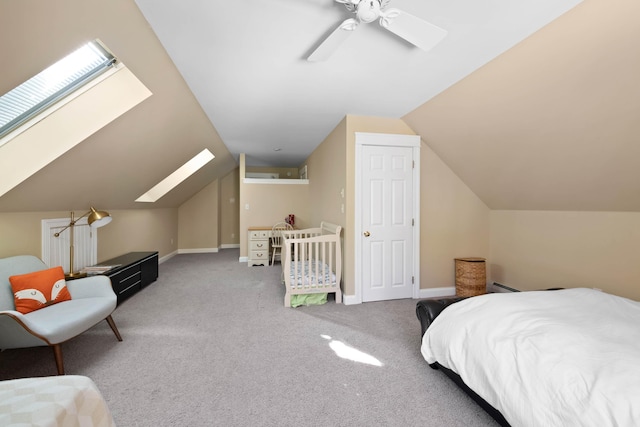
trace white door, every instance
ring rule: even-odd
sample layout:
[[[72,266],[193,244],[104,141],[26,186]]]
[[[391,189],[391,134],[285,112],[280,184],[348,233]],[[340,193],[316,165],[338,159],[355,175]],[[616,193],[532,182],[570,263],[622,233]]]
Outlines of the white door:
[[[411,298],[414,293],[414,241],[415,237],[414,174],[414,148],[405,146],[393,146],[363,145],[360,152],[360,170],[361,236],[360,234],[362,302],[407,298]]]
[[[65,274],[69,273],[70,261],[70,232],[69,227],[56,238],[55,233],[59,232],[65,227],[69,225],[70,218],[64,218],[62,219],[46,219],[41,221],[42,227],[42,253],[41,258],[46,265],[53,267],[58,265],[62,266]],[[76,222],[74,230],[74,260],[73,264],[75,272],[87,266],[96,264],[97,260],[97,233],[89,226],[86,218],[82,218]]]

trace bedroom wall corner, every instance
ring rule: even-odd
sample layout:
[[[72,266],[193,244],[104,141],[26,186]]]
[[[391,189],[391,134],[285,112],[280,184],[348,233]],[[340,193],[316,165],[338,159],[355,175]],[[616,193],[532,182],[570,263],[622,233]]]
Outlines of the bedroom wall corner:
[[[219,206],[220,210],[219,233],[221,245],[228,246],[234,246],[239,245],[240,240],[239,225],[239,168],[237,168],[220,179],[220,197]]]
[[[218,235],[219,223],[219,192],[220,180],[216,179],[178,207],[178,247],[179,251],[189,251],[216,252],[220,244]]]
[[[421,148],[421,277],[420,289],[443,288],[455,287],[454,259],[458,257],[486,257],[488,267],[493,261],[490,256],[490,209],[441,159],[423,140]],[[491,282],[488,274],[487,283]]]

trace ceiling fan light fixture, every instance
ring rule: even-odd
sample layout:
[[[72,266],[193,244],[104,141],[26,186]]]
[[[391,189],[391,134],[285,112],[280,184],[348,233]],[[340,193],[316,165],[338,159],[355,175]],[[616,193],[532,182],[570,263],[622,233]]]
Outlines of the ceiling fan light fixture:
[[[355,13],[356,17],[344,21],[327,37],[319,45],[308,57],[307,61],[314,62],[327,60],[331,55],[346,39],[350,33],[357,29],[360,23],[370,23],[379,18],[379,23],[381,27],[424,51],[428,51],[443,40],[449,32],[418,17],[398,9],[387,9],[390,0],[334,0],[338,3],[343,4],[350,12]]]
[[[358,20],[364,23],[370,23],[374,21],[380,17],[381,13],[381,3],[377,0],[372,0],[368,1],[360,2],[357,7],[356,14]]]

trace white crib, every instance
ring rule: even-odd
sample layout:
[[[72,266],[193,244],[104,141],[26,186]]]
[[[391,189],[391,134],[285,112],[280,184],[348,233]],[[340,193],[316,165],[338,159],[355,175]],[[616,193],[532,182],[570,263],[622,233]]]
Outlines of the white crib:
[[[343,227],[323,221],[320,227],[300,230],[292,230],[283,232],[284,238],[281,257],[283,270],[283,279],[286,291],[284,299],[284,307],[291,307],[291,296],[305,294],[334,293],[336,303],[342,303],[342,294],[340,285],[342,272],[342,255],[340,234]]]

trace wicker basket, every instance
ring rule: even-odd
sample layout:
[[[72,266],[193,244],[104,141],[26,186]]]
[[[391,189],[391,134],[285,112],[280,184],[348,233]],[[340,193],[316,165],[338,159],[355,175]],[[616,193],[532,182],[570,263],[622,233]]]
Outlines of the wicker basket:
[[[480,295],[486,293],[486,275],[485,258],[455,258],[455,274],[456,296],[465,297]]]

